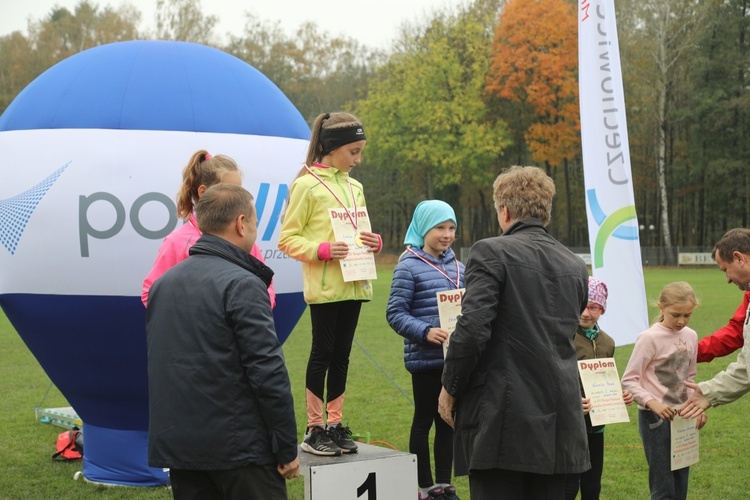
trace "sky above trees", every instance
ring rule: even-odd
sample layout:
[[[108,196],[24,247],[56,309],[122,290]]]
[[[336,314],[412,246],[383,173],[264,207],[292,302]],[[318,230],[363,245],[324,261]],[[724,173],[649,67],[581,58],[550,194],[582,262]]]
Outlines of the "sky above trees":
[[[313,22],[332,35],[350,37],[365,45],[375,48],[386,49],[397,35],[402,23],[414,23],[425,19],[433,9],[465,4],[465,0],[379,0],[375,2],[359,2],[354,9],[350,1],[344,0],[281,0],[257,2],[249,2],[238,0],[205,0],[200,7],[205,16],[215,16],[218,20],[216,28],[217,36],[224,38],[227,32],[240,36],[244,28],[246,19],[245,13],[249,11],[261,19],[269,21],[281,21],[290,34],[304,22]],[[13,31],[25,31],[29,17],[39,21],[50,13],[56,5],[73,11],[79,0],[0,0],[0,35],[6,35]],[[142,29],[153,29],[157,0],[98,0],[93,2],[101,8],[110,7],[117,8],[128,2],[142,14]]]
[[[491,196],[491,182],[501,169],[513,165],[536,165],[545,169],[558,185],[551,232],[568,246],[588,246],[578,116],[576,9],[571,0],[536,0],[532,2],[477,0],[442,10],[436,8],[422,20],[404,28],[386,51],[371,48],[348,36],[336,35],[328,24],[308,23],[294,27],[259,17],[250,17],[243,30],[222,43],[214,42],[219,20],[201,7],[200,0],[159,0],[154,29],[144,32],[136,7],[102,7],[80,0],[73,10],[59,9],[30,24],[28,32],[0,36],[0,112],[30,81],[60,60],[97,45],[136,38],[160,38],[213,45],[253,65],[278,85],[310,123],[321,111],[352,110],[368,127],[368,147],[356,177],[364,182],[376,224],[392,247],[399,247],[414,207],[422,199],[437,198],[452,203],[460,220],[462,245],[498,233]],[[747,84],[750,68],[750,18],[745,0],[695,3],[691,0],[618,0],[616,6],[638,223],[655,231],[641,240],[666,247],[709,246],[730,227],[750,225],[750,151],[746,137],[750,124],[750,88]]]

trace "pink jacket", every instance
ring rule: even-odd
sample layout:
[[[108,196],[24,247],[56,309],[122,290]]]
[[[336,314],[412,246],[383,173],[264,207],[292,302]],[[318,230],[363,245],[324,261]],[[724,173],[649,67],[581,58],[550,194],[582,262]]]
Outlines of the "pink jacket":
[[[151,270],[144,280],[142,288],[142,301],[145,307],[147,304],[149,291],[154,282],[173,266],[188,258],[190,248],[195,244],[202,234],[198,227],[195,215],[191,214],[188,221],[170,233],[164,240],[159,250],[153,266]],[[251,250],[250,255],[265,263],[259,247],[255,244]],[[272,308],[276,307],[273,283],[267,288]]]

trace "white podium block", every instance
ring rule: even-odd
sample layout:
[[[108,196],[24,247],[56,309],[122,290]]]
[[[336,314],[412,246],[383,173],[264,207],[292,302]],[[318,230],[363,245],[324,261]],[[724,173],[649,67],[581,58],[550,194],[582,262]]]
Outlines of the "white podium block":
[[[339,457],[323,457],[299,451],[301,473],[304,477],[305,489],[305,500],[413,500],[417,495],[417,460],[416,455],[357,442],[359,450],[357,454],[343,454]]]

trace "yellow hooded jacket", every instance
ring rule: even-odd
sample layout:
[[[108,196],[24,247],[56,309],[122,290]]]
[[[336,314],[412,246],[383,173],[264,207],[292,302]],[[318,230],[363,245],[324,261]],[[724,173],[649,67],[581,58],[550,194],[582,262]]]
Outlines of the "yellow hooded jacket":
[[[322,261],[318,259],[318,249],[321,243],[336,241],[328,209],[333,208],[343,208],[329,190],[312,175],[306,173],[295,180],[290,189],[289,201],[282,225],[278,244],[278,248],[292,258],[301,262],[303,266],[304,298],[308,304],[314,304],[353,300],[369,301],[372,297],[372,287],[369,281],[344,282],[339,261]],[[357,208],[366,206],[362,185],[347,174],[333,167],[325,168],[312,165],[311,169],[350,209],[354,207],[351,198],[353,193]]]

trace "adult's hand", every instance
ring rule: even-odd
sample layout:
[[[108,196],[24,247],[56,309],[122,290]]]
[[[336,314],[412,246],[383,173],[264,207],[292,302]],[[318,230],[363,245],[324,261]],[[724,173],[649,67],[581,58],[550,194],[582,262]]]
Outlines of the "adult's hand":
[[[685,381],[683,385],[694,390],[692,394],[679,410],[680,414],[683,418],[695,418],[701,414],[711,406],[709,401],[702,392],[698,384]]]
[[[290,479],[295,478],[299,476],[299,468],[300,466],[299,457],[296,457],[293,461],[286,464],[281,464],[277,465],[277,470],[282,477],[286,479]]]
[[[438,404],[438,408],[441,418],[453,428],[455,423],[454,422],[453,414],[455,410],[455,397],[449,394],[444,387],[443,387],[439,396]]]

